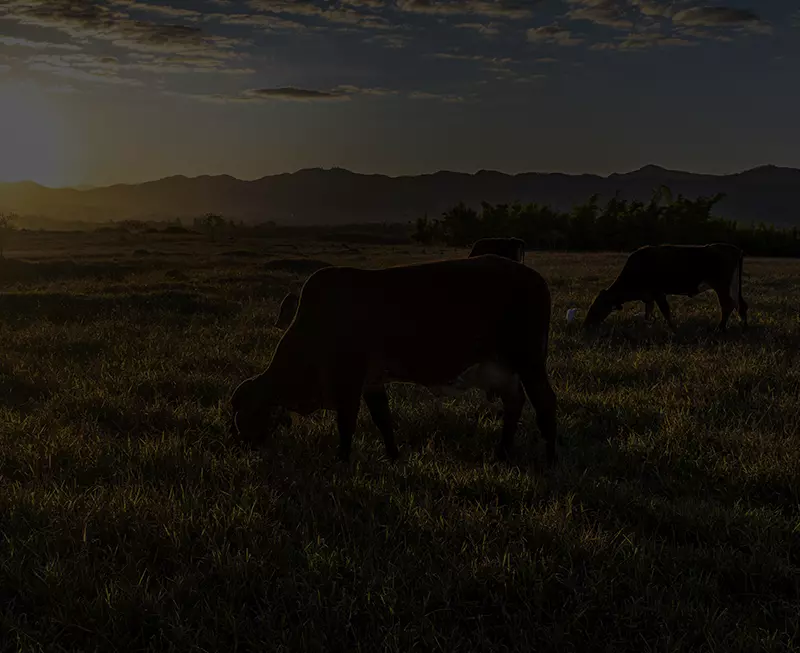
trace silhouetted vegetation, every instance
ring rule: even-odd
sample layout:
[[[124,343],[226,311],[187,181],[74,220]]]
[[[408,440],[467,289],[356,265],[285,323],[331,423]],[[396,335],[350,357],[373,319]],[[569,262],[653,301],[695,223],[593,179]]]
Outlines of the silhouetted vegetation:
[[[764,224],[746,226],[713,214],[713,207],[724,198],[722,194],[691,199],[679,195],[673,198],[669,188],[662,187],[654,191],[650,202],[631,201],[614,196],[603,207],[595,194],[587,202],[575,206],[571,212],[561,212],[544,205],[519,203],[493,205],[483,202],[480,212],[461,203],[444,213],[440,219],[430,219],[426,216],[417,220],[412,238],[422,244],[442,243],[453,246],[467,246],[479,238],[513,236],[525,239],[528,249],[594,251],[630,251],[642,245],[663,243],[684,244],[701,244],[717,241],[731,242],[744,248],[749,255],[770,256],[800,256],[800,233],[797,228],[780,229]]]

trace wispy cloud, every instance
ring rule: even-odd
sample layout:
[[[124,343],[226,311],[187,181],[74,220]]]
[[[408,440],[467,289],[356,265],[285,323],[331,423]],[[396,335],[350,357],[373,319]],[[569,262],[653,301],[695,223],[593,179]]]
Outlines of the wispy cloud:
[[[109,0],[112,5],[124,7],[126,10],[160,15],[172,18],[179,18],[191,20],[199,20],[204,15],[200,11],[167,5],[140,1],[141,0]]]
[[[6,36],[0,36],[0,44],[9,47],[19,47],[42,50],[46,49],[57,50],[80,51],[80,47],[73,44],[65,43],[55,43],[40,41],[35,41],[23,38],[10,37]]]
[[[634,25],[631,16],[632,6],[625,0],[569,0],[571,7],[567,14],[570,19],[588,21],[600,25],[620,29],[629,29]]]
[[[297,101],[326,101],[348,99],[349,94],[339,90],[325,91],[292,87],[283,87],[279,88],[265,88],[249,90],[243,96],[252,99],[273,99]]]
[[[358,3],[356,8],[350,2],[348,6],[321,6],[308,0],[249,0],[247,4],[253,11],[281,15],[287,15],[317,19],[323,21],[336,24],[375,30],[392,29],[392,24],[385,18],[376,14],[371,10],[378,6],[371,3]]]
[[[623,36],[616,37],[613,41],[601,42],[593,44],[590,49],[595,50],[613,50],[632,51],[660,47],[687,47],[699,45],[698,41],[691,40],[684,38],[666,35],[658,32],[645,32],[643,33],[633,33]]]
[[[376,34],[369,37],[364,40],[364,43],[373,44],[377,44],[390,49],[401,49],[407,47],[413,42],[413,38],[406,34]]]
[[[544,26],[528,29],[526,34],[528,42],[537,42],[553,44],[564,46],[576,46],[584,43],[585,39],[579,36],[574,36],[572,32],[557,24],[553,24]]]
[[[694,7],[676,12],[672,17],[673,23],[677,25],[696,27],[717,27],[740,28],[750,31],[765,33],[771,31],[770,26],[761,19],[758,14],[750,10],[718,6],[704,6],[702,7]]]
[[[523,19],[534,15],[530,8],[531,2],[514,2],[483,0],[398,0],[398,7],[404,11],[425,14],[452,15],[479,15],[509,19]]]
[[[304,23],[279,17],[275,15],[261,14],[233,13],[235,14],[214,13],[205,15],[204,20],[208,22],[217,22],[221,24],[249,27],[271,31],[280,31],[287,30],[294,31],[308,29]]]
[[[7,0],[0,10],[0,17],[27,25],[57,30],[79,40],[92,39],[109,42],[116,46],[134,51],[173,54],[201,54],[211,57],[226,58],[236,56],[235,48],[243,45],[245,41],[205,33],[200,27],[180,24],[165,24],[132,18],[125,12],[112,10],[109,6],[86,0]]]
[[[466,100],[463,96],[455,94],[440,93],[423,91],[414,91],[408,94],[408,98],[412,100],[431,100],[449,103],[464,103]]]
[[[236,95],[214,94],[189,94],[165,91],[165,95],[186,98],[208,103],[227,104],[252,104],[278,101],[301,102],[334,102],[349,101],[358,97],[368,98],[403,97],[413,100],[432,100],[451,103],[467,101],[461,95],[424,91],[414,91],[406,93],[397,90],[378,87],[362,87],[344,84],[327,90],[296,87],[282,87],[250,89]]]
[[[463,29],[470,30],[487,37],[495,36],[500,33],[499,27],[493,23],[488,24],[488,25],[480,23],[458,23],[453,26],[457,29]]]

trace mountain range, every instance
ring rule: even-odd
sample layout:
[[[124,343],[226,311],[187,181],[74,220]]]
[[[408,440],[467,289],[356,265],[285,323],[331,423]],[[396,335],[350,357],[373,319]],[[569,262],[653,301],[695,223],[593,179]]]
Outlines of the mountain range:
[[[273,221],[278,224],[307,225],[335,225],[374,222],[406,222],[425,215],[436,217],[460,202],[478,208],[483,200],[490,203],[537,202],[564,211],[598,193],[602,201],[619,192],[623,198],[647,201],[655,188],[666,184],[675,196],[680,193],[689,198],[725,193],[725,197],[715,208],[715,214],[745,223],[762,222],[783,226],[800,225],[800,170],[767,165],[734,174],[712,175],[668,170],[653,164],[632,172],[602,176],[589,174],[535,173],[508,174],[483,170],[473,174],[443,171],[432,174],[392,177],[383,175],[354,173],[344,169],[305,169],[246,182],[227,175],[193,177],[175,176],[145,183],[84,189],[43,187],[32,182],[0,183],[0,211],[60,220],[91,222],[119,221],[125,219],[154,220],[191,219],[209,212],[247,223]]]

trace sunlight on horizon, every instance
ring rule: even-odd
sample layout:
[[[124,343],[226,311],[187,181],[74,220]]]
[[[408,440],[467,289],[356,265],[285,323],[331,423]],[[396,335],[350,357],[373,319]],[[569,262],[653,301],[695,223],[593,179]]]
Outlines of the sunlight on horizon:
[[[53,96],[32,85],[16,83],[7,83],[0,86],[0,182],[32,181],[47,186],[62,186],[75,179],[78,172],[69,162],[75,158],[69,147],[71,140],[67,123]]]

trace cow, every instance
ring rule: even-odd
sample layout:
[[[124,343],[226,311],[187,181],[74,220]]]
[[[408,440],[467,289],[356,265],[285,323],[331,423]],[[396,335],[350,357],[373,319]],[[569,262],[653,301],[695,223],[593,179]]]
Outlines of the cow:
[[[525,245],[524,241],[518,238],[513,237],[509,238],[487,238],[481,239],[475,242],[468,257],[474,257],[489,254],[493,254],[507,258],[524,264],[525,256]]]
[[[503,402],[502,436],[494,451],[499,459],[507,459],[527,395],[535,410],[537,424],[546,444],[547,463],[552,464],[556,457],[557,400],[546,371],[552,297],[547,283],[537,271],[493,254],[478,257],[412,264],[379,269],[332,267],[313,272],[302,288],[295,318],[280,339],[267,370],[242,382],[231,395],[232,434],[252,443],[279,425],[290,424],[289,412],[307,415],[319,409],[336,410],[339,436],[338,458],[348,461],[362,395],[372,419],[383,438],[386,455],[391,461],[398,458],[386,388],[387,383],[410,383],[425,386],[443,394],[472,387],[491,388],[499,393]]]
[[[725,243],[714,243],[705,245],[662,245],[641,247],[630,254],[622,270],[612,285],[599,293],[590,308],[584,321],[584,328],[589,329],[601,323],[614,310],[621,310],[623,302],[642,301],[645,305],[645,318],[650,321],[656,304],[673,332],[677,330],[666,298],[668,294],[692,297],[709,290],[716,291],[721,311],[721,319],[717,329],[725,332],[730,314],[737,309],[744,329],[747,327],[747,304],[742,296],[743,252],[739,247]]]
[[[496,254],[524,264],[525,250],[525,243],[520,238],[484,238],[475,242],[468,257],[473,257],[488,254]],[[274,324],[275,328],[284,329],[291,323],[296,311],[299,298],[295,292],[290,292],[285,295],[279,308],[279,314]],[[490,392],[489,399],[493,398]]]

